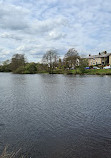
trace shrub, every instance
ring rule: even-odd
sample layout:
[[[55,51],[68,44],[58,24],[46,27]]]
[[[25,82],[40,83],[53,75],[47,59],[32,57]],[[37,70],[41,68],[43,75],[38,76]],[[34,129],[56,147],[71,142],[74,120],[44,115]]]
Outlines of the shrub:
[[[23,66],[21,66],[17,68],[13,73],[22,74],[24,74],[25,71],[25,67]]]

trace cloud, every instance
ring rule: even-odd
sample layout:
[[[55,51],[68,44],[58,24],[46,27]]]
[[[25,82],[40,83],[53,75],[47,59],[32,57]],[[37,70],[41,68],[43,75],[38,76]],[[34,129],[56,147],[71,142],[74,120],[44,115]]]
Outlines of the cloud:
[[[10,52],[8,49],[1,47],[0,47],[0,60],[2,61],[7,58],[7,55],[9,58]]]
[[[11,39],[18,40],[22,40],[23,38],[24,37],[19,35],[12,33],[5,32],[1,34],[0,37],[2,38]]]
[[[49,32],[49,35],[50,39],[54,39],[55,40],[60,39],[65,37],[66,35],[67,34],[63,33],[53,30],[54,31]]]
[[[0,6],[0,15],[1,21],[0,26],[2,29],[6,29],[16,31],[21,31],[29,34],[38,33],[43,33],[51,30],[52,29],[57,28],[55,27],[60,27],[66,23],[66,19],[65,18],[61,16],[56,19],[50,18],[43,20],[39,20],[35,18],[29,16],[31,15],[30,10],[24,8],[19,6],[19,7],[14,5],[1,3]]]
[[[105,1],[101,0],[92,0],[94,1],[86,0],[77,0],[79,1],[73,0],[37,0],[39,1],[33,0],[28,1],[24,0],[7,0],[3,1],[0,1],[0,48],[4,48],[0,52],[0,58],[4,59],[10,57],[15,53],[25,53],[28,59],[34,61],[41,58],[44,53],[49,49],[57,49],[59,53],[63,56],[68,50],[68,49],[73,47],[78,50],[79,54],[90,54],[88,53],[94,54],[100,52],[98,51],[107,50],[111,51],[110,49],[111,45],[111,35],[110,31],[111,25],[111,9],[110,0]],[[8,51],[8,54],[4,53]]]
[[[28,14],[29,14],[29,10],[25,9],[24,7],[24,9],[21,7],[9,4],[1,3],[0,4],[0,17],[1,21],[0,23],[0,27],[4,29],[17,30],[22,30],[28,27],[28,23],[27,16],[24,16]]]
[[[36,20],[31,23],[30,23],[29,27],[25,30],[25,32],[31,34],[36,34],[34,33],[39,34],[41,34],[39,35],[49,32],[51,30],[55,29],[53,28],[58,28],[59,26],[59,28],[63,26],[64,26],[65,22],[66,24],[66,19],[62,17],[57,18],[59,19],[54,19],[50,18],[46,20],[40,21],[42,20]]]

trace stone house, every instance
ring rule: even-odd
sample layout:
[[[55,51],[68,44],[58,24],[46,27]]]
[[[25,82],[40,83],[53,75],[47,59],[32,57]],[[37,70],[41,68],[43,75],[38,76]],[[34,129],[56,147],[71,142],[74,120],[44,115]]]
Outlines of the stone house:
[[[105,50],[104,52],[100,53],[97,55],[90,55],[90,53],[88,57],[87,57],[89,65],[89,66],[96,65],[104,65],[102,66],[107,65],[111,65],[111,53],[107,53]]]

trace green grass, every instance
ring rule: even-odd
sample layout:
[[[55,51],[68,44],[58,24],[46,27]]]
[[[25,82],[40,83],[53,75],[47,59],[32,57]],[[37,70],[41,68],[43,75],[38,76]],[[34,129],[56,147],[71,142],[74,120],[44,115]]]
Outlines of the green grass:
[[[75,70],[76,69],[72,70],[68,70],[62,69],[56,68],[58,69],[53,70],[52,74],[62,74],[73,75],[77,75],[77,74],[81,75],[85,74],[83,75],[111,75],[111,69],[90,69],[86,70],[83,68],[78,68]],[[43,73],[49,74],[49,72],[45,70],[40,70],[34,73],[34,74],[38,73],[36,74],[40,73],[41,75],[41,73],[45,74]],[[26,71],[22,71],[22,74],[30,74],[30,72]],[[20,72],[15,72],[18,73]]]
[[[77,75],[75,74],[84,75],[82,74],[87,75],[111,75],[111,69],[94,69],[84,70],[84,71],[78,68],[79,69],[73,70],[69,70],[65,73],[68,74],[72,74]]]
[[[90,70],[86,70],[85,73],[85,74],[90,75],[111,75],[111,69],[88,69]]]
[[[83,75],[111,75],[111,69],[92,69],[86,70],[82,69],[82,70],[78,68],[75,70],[65,70],[61,69],[53,70],[53,74],[62,74],[73,75],[77,75],[77,74],[81,75],[85,74]]]

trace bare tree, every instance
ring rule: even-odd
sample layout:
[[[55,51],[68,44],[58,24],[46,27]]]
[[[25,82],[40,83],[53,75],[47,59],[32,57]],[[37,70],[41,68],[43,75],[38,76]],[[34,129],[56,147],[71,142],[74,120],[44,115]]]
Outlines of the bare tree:
[[[77,51],[78,50],[73,49],[75,48],[70,48],[72,49],[69,49],[67,53],[65,55],[64,60],[67,68],[68,66],[69,69],[73,67],[75,68],[78,64],[79,55]]]
[[[57,61],[58,55],[57,56],[57,51],[55,50],[49,50],[44,54],[42,59],[43,63],[47,64],[49,68],[49,72],[52,73],[53,73],[53,70]]]

